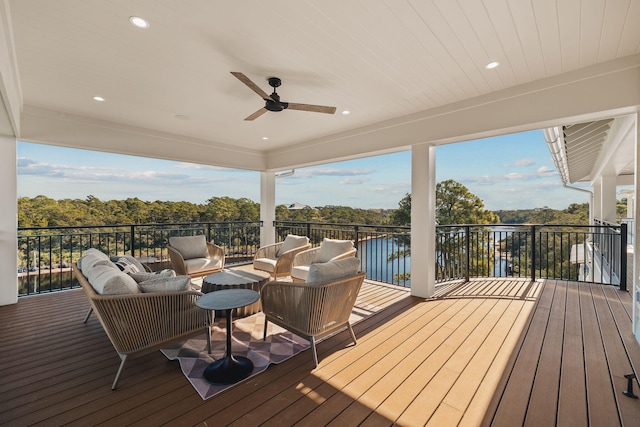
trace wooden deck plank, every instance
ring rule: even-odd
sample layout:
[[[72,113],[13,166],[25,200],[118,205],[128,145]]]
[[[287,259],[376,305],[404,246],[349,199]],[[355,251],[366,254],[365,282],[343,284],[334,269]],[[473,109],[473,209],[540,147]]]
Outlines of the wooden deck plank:
[[[513,363],[513,358],[514,351],[521,343],[530,320],[531,314],[535,307],[535,302],[531,301],[526,301],[520,306],[520,310],[517,317],[511,325],[507,336],[499,348],[495,357],[480,384],[472,400],[469,404],[460,422],[460,426],[477,426],[480,420],[483,420],[490,407],[492,399],[497,390],[503,389],[504,383],[501,388],[501,382],[506,380],[503,375]]]
[[[614,394],[618,402],[620,416],[624,425],[631,425],[640,423],[640,401],[631,399],[623,395],[622,391],[626,389],[627,385],[627,380],[623,375],[634,372],[633,370],[618,328],[611,310],[611,302],[607,299],[603,290],[603,286],[592,287],[592,291],[605,349],[611,377],[613,381]]]
[[[349,384],[348,390],[349,394],[355,396],[358,400],[358,404],[364,404],[372,408],[376,408],[378,400],[381,396],[377,396],[374,398],[365,397],[366,393],[371,391],[373,387],[377,385],[377,380],[368,375],[361,375],[358,379]],[[376,369],[382,370],[391,366],[400,368],[393,373],[393,377],[397,380],[412,374],[414,369],[411,365],[405,366],[404,356],[413,348],[407,348],[404,345],[394,350],[401,359],[397,360],[395,363],[387,364],[384,359],[378,363]],[[336,425],[351,425],[358,424],[364,420],[371,412],[366,413],[359,411],[360,405],[352,405],[340,414],[333,422]],[[475,323],[486,317],[487,313],[482,310],[490,310],[490,307],[484,307],[480,306],[464,320],[464,324],[469,328],[467,331],[467,341],[471,335],[471,340],[479,339],[470,334],[473,332]],[[443,321],[442,326],[446,327],[459,322],[455,317]],[[447,363],[454,365],[457,361],[459,366],[461,361],[454,358],[449,358]],[[466,351],[467,345],[459,346],[457,350],[464,349],[464,351],[457,351],[458,355]],[[394,388],[388,387],[386,393],[388,394]],[[423,347],[420,351],[424,358],[425,351]],[[446,340],[442,345],[446,346],[451,344]],[[433,325],[427,325],[428,329]],[[463,333],[461,328],[461,330],[456,332]],[[418,343],[417,338],[414,342]],[[436,303],[432,301],[428,303]]]
[[[499,390],[495,397],[497,403],[491,404],[497,407],[489,424],[497,426],[504,426],[523,425],[535,376],[535,371],[545,334],[555,290],[555,282],[549,281],[545,285],[540,296],[524,339],[521,346],[517,351],[517,356],[510,373],[506,373],[508,380],[503,391]]]
[[[590,425],[609,425],[620,422],[615,398],[609,373],[605,351],[601,336],[592,293],[589,285],[580,285],[580,302],[583,328],[585,332],[582,337],[584,350],[586,379],[588,414]]]
[[[525,425],[554,425],[556,421],[558,396],[557,391],[554,395],[550,390],[557,390],[557,386],[560,381],[560,372],[562,357],[562,350],[564,331],[566,300],[566,282],[558,281],[556,287],[547,325],[534,381],[534,385],[529,400],[529,406],[536,408],[546,408],[545,411],[527,411],[525,419]]]
[[[579,288],[576,282],[568,282],[567,288],[566,311],[564,329],[564,339],[562,351],[562,360],[560,386],[558,401],[558,410],[557,421],[558,425],[570,425],[583,426],[588,425],[585,375],[584,366],[584,351],[582,339],[582,325],[580,319],[580,309]]]
[[[458,282],[437,287],[443,298],[426,300],[409,296],[407,289],[366,281],[358,299],[387,307],[354,326],[359,344],[351,347],[348,333],[340,333],[318,344],[320,366],[315,370],[307,351],[203,402],[182,374],[177,363],[168,361],[159,351],[128,361],[117,391],[109,389],[120,361],[95,317],[85,324],[81,323],[89,305],[81,289],[23,298],[17,304],[0,308],[0,425],[80,425],[294,425],[365,425],[376,426],[407,423],[474,426],[484,420],[495,425],[522,425],[526,414],[529,423],[533,412],[549,410],[536,405],[549,403],[546,399],[528,398],[535,386],[531,370],[523,369],[528,359],[534,367],[560,358],[559,377],[538,367],[535,379],[539,387],[548,382],[549,394],[557,396],[557,419],[550,425],[584,424],[586,416],[590,425],[632,424],[637,421],[640,402],[621,396],[627,384],[621,375],[640,364],[640,349],[631,332],[631,296],[608,286],[521,279],[474,279],[469,283]],[[555,332],[561,305],[565,307],[561,332]],[[566,302],[554,297],[554,286],[566,294]],[[519,406],[519,392],[525,397],[524,412],[509,405]],[[539,338],[540,325],[550,331]]]
[[[322,421],[331,422],[334,418],[327,415],[339,415],[346,407],[352,404],[353,400],[347,399],[343,396],[357,397],[362,394],[359,390],[370,386],[379,380],[386,370],[378,370],[375,366],[371,366],[365,371],[359,368],[355,369],[355,361],[374,349],[381,353],[380,359],[376,359],[377,364],[384,364],[402,369],[411,369],[406,366],[406,354],[411,352],[415,346],[426,340],[440,329],[448,319],[457,315],[462,317],[467,311],[465,307],[469,301],[448,301],[441,304],[431,304],[431,309],[424,303],[415,307],[413,315],[408,319],[398,319],[393,328],[396,332],[399,327],[403,332],[391,340],[385,336],[377,335],[368,344],[372,350],[364,348],[361,354],[354,354],[347,358],[341,358],[340,363],[335,365],[331,371],[320,370],[317,375],[333,386],[335,391],[330,395],[325,395],[327,399],[322,406],[310,413],[302,423],[310,421],[317,422]],[[428,334],[419,334],[421,330],[428,331]],[[362,403],[368,406],[366,402],[359,402],[357,406]]]

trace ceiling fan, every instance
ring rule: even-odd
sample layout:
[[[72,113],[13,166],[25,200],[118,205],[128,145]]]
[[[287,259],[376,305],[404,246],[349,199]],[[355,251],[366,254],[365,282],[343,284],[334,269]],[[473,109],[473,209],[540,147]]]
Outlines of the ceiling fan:
[[[265,106],[244,119],[246,121],[252,121],[268,111],[278,112],[286,109],[315,112],[330,114],[335,114],[336,107],[284,102],[280,100],[280,96],[276,93],[276,88],[281,85],[281,78],[273,77],[268,78],[269,85],[273,88],[273,93],[268,95],[246,76],[242,73],[238,72],[230,72],[237,78],[261,97],[265,102]]]

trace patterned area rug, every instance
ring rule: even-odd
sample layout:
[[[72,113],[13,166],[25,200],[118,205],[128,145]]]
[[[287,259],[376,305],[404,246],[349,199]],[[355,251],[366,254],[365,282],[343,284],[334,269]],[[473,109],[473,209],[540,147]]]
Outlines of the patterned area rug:
[[[309,342],[270,322],[268,328],[266,341],[262,340],[265,317],[261,312],[248,317],[233,320],[232,335],[232,355],[248,357],[254,363],[254,368],[247,379],[252,377],[267,369],[270,364],[280,363],[310,347]],[[234,385],[213,385],[203,378],[203,373],[206,367],[215,360],[224,357],[226,349],[226,318],[220,318],[212,327],[211,344],[213,353],[207,354],[206,337],[197,337],[172,347],[161,350],[169,360],[178,360],[184,374],[203,400],[210,398],[216,394]],[[352,325],[380,310],[380,307],[356,303],[349,321]]]

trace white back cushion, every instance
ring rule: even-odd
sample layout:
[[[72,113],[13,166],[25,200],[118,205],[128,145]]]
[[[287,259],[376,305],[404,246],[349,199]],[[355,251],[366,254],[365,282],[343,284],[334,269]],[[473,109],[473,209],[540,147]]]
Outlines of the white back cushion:
[[[204,235],[197,235],[195,236],[175,236],[169,238],[169,244],[180,253],[185,260],[196,258],[208,258],[208,252],[206,243],[206,239]]]
[[[279,257],[286,252],[308,244],[309,242],[309,238],[305,236],[300,236],[288,234],[283,243],[280,247],[277,253],[277,257]]]
[[[329,261],[335,257],[343,254],[353,249],[354,247],[352,240],[341,240],[324,238],[322,242],[319,250],[314,258],[314,263],[324,263]]]

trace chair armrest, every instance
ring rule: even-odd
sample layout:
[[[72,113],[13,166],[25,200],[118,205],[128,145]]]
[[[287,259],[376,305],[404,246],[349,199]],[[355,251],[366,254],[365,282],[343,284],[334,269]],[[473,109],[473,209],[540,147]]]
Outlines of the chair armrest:
[[[293,266],[306,265],[310,265],[313,261],[320,247],[315,248],[309,249],[299,252],[295,254],[293,262]]]
[[[169,245],[167,245],[168,252],[172,267],[172,268],[176,273],[176,275],[187,275],[186,267],[184,261],[184,259],[180,253]]]
[[[283,242],[279,242],[274,244],[268,245],[258,248],[254,257],[254,259],[263,258],[275,259],[278,249],[282,246]]]
[[[216,245],[212,242],[207,242],[207,249],[209,254],[209,258],[214,259],[220,260],[222,270],[224,267],[225,260],[225,256],[224,249],[223,248],[217,245]]]
[[[290,274],[293,264],[294,257],[299,253],[308,249],[312,246],[310,243],[303,246],[298,247],[285,252],[278,257],[274,270],[273,274],[276,278],[279,275],[285,275]]]

